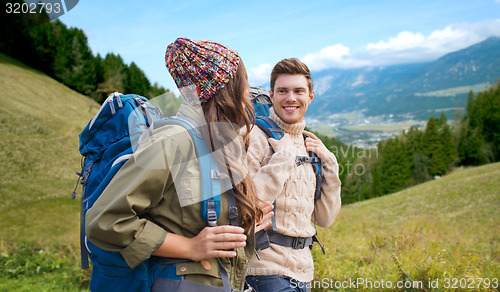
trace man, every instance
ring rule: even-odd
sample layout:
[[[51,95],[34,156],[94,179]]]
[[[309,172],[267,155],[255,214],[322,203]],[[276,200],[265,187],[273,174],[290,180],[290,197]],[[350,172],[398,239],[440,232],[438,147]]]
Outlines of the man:
[[[303,119],[309,105],[313,101],[314,95],[312,80],[308,67],[299,60],[294,58],[283,60],[276,64],[272,71],[270,96],[273,102],[269,117],[284,131],[284,137],[278,141],[270,137],[258,127],[254,127],[250,134],[250,144],[247,154],[247,158],[250,174],[253,178],[257,194],[262,200],[275,203],[276,232],[268,231],[271,241],[269,247],[257,250],[251,261],[247,274],[247,282],[258,291],[307,291],[308,283],[313,280],[314,268],[312,256],[309,247],[316,232],[316,226],[327,227],[332,224],[341,207],[340,190],[341,183],[338,176],[338,165],[335,157],[315,135],[304,130],[305,124]],[[303,162],[302,158],[308,158],[308,151],[312,151],[321,159],[322,169],[321,197],[315,200],[316,179],[312,164]],[[301,238],[307,244],[289,244]],[[303,134],[309,135],[305,140]]]

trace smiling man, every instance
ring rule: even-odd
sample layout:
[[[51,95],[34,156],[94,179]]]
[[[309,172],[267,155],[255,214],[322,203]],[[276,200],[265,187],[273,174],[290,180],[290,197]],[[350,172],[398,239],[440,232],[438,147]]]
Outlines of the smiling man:
[[[264,201],[275,202],[275,219],[266,232],[260,231],[256,254],[252,259],[247,274],[247,282],[257,291],[307,291],[314,274],[314,266],[310,247],[315,240],[316,226],[327,227],[331,225],[339,211],[341,203],[340,194],[340,181],[338,175],[338,166],[336,158],[314,134],[304,131],[305,123],[303,119],[309,105],[314,99],[313,84],[309,69],[299,60],[293,58],[283,60],[276,64],[271,73],[271,87],[270,96],[273,102],[269,117],[283,132],[284,136],[279,141],[271,138],[260,128],[254,126],[250,134],[250,144],[247,154],[249,170],[254,182],[257,195]],[[316,176],[308,152],[314,152],[321,161],[321,195],[315,198],[316,186]],[[304,133],[308,136],[305,140]]]

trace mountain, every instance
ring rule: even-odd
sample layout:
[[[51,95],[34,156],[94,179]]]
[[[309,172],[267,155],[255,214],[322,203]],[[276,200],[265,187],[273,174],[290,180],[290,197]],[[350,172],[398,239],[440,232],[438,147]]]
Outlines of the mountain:
[[[395,65],[383,67],[367,67],[351,69],[341,69],[335,68],[312,73],[316,91],[315,100],[311,105],[307,116],[327,116],[333,113],[364,110],[366,115],[384,115],[391,114],[408,115],[426,119],[435,111],[446,109],[452,109],[465,106],[468,92],[472,89],[477,92],[498,81],[500,77],[500,37],[491,37],[482,42],[461,50],[447,54],[433,62]]]

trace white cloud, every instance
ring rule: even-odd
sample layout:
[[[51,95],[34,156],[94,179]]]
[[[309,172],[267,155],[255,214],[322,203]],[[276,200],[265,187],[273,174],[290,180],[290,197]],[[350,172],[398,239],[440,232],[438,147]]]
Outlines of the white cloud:
[[[405,31],[399,33],[397,37],[390,38],[389,41],[380,41],[376,44],[372,43],[368,43],[366,46],[366,50],[381,50],[394,49],[399,50],[411,48],[416,46],[422,43],[426,39],[423,35],[419,33],[413,33]]]
[[[330,67],[334,66],[337,64],[341,63],[344,57],[349,55],[349,48],[340,44],[335,45],[326,47],[317,52],[306,55],[302,60],[305,63],[309,66],[311,70],[319,70]]]
[[[272,65],[265,63],[267,64],[261,64],[258,66],[254,68],[250,68],[247,72],[249,80],[250,85],[255,86],[260,86],[269,83],[271,71],[272,71]]]
[[[482,41],[491,36],[500,36],[500,19],[471,24],[467,23],[453,24],[431,32],[427,36],[419,32],[404,31],[393,37],[373,43],[368,43],[356,51],[352,51],[349,47],[342,44],[336,44],[325,47],[316,52],[308,54],[300,59],[313,71],[318,71],[329,68],[353,68],[371,66],[381,66],[415,62],[432,61],[448,53],[462,49]],[[249,70],[250,84],[262,84],[268,82],[272,67],[268,64],[263,64]],[[325,90],[321,85],[315,90]]]
[[[471,24],[465,23],[449,25],[443,29],[433,31],[427,37],[422,34],[404,31],[400,33],[395,37],[391,38],[387,41],[380,41],[376,43],[369,43],[364,46],[364,50],[357,52],[356,58],[364,59],[372,61],[374,65],[383,65],[433,60],[451,52],[462,49],[484,40],[491,36],[500,36],[500,20],[495,20],[484,22]]]

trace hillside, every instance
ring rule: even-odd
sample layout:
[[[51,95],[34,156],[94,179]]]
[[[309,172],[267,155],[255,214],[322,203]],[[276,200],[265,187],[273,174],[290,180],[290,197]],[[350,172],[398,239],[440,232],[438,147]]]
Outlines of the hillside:
[[[79,217],[79,200],[71,201],[70,196],[77,179],[75,173],[80,168],[80,156],[78,150],[78,135],[99,107],[97,103],[69,89],[42,73],[32,69],[5,55],[0,54],[0,87],[2,93],[0,103],[0,176],[0,243],[14,243],[20,241],[32,241],[42,244],[75,244],[78,239]]]
[[[326,257],[322,255],[318,247],[313,248],[316,261],[315,279],[329,278],[337,282],[360,277],[374,281],[386,280],[395,283],[399,279],[414,281],[422,281],[424,290],[429,279],[440,279],[442,291],[444,278],[490,278],[497,278],[500,273],[500,186],[500,163],[473,168],[458,169],[449,175],[405,190],[394,194],[349,205],[342,208],[332,227],[319,230],[319,238],[327,247]]]
[[[366,110],[365,115],[409,114],[420,119],[427,120],[434,110],[451,109],[465,106],[467,94],[472,88],[476,92],[484,89],[489,85],[495,84],[500,79],[500,37],[490,37],[484,41],[461,50],[450,53],[432,62],[426,63],[392,65],[381,67],[367,67],[351,69],[329,69],[318,72],[313,72],[316,94],[315,99],[308,112],[308,116],[313,117],[323,113],[326,119],[330,113],[348,112],[358,110]]]

